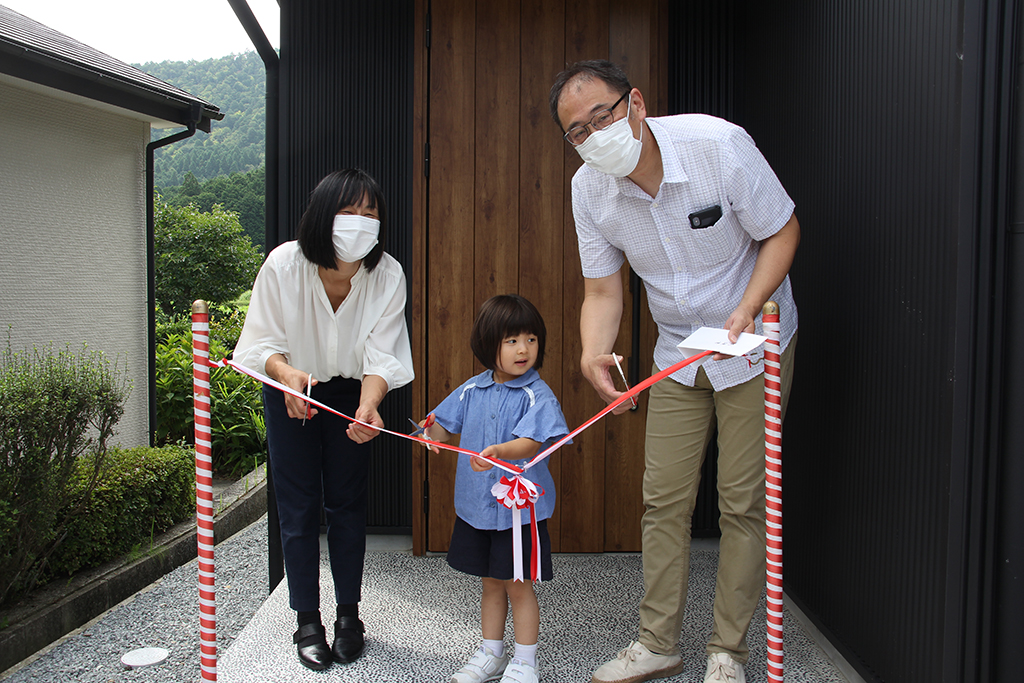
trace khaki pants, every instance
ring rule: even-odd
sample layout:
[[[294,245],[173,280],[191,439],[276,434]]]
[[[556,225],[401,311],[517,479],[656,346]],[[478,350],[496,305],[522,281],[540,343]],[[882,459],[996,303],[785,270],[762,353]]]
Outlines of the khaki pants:
[[[737,386],[715,393],[703,368],[699,368],[694,388],[666,379],[651,387],[646,428],[646,466],[643,483],[645,511],[642,521],[642,543],[645,592],[639,607],[640,621],[639,640],[654,653],[677,654],[689,577],[691,522],[705,452],[716,420],[718,428],[718,481],[721,539],[714,608],[714,629],[706,651],[725,652],[741,663],[746,663],[749,653],[745,638],[765,581],[765,471],[763,374]],[[783,415],[789,398],[796,341],[795,334],[781,357]]]

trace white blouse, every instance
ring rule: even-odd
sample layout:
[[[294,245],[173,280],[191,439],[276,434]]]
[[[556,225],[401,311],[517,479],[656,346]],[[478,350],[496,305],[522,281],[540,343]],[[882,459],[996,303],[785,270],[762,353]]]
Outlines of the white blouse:
[[[264,374],[266,361],[275,353],[281,353],[292,367],[311,374],[319,381],[327,381],[335,377],[362,379],[365,375],[380,375],[392,390],[409,383],[414,377],[411,350],[405,316],[406,282],[401,265],[385,252],[372,272],[360,267],[351,280],[351,291],[335,312],[318,274],[318,266],[305,258],[296,240],[279,245],[270,253],[256,278],[248,311],[233,357],[238,363]]]

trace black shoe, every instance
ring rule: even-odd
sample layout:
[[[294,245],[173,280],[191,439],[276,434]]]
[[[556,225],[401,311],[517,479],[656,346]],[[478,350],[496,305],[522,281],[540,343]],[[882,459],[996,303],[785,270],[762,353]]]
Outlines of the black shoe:
[[[364,625],[358,617],[341,617],[334,625],[335,631],[335,637],[332,649],[334,660],[340,663],[349,663],[358,659],[364,649]]]
[[[326,642],[326,634],[325,627],[317,622],[301,626],[293,635],[293,643],[296,644],[298,657],[301,663],[308,668],[317,671],[325,670],[332,662],[332,653]]]

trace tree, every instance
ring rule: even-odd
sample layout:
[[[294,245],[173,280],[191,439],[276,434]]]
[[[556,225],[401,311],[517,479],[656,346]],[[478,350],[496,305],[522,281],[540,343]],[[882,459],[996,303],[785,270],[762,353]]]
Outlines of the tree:
[[[218,203],[206,214],[192,205],[172,208],[157,196],[155,206],[156,301],[163,311],[169,314],[187,313],[195,299],[204,299],[213,303],[230,301],[251,287],[262,260],[262,255],[243,230],[236,213],[225,211]]]
[[[193,173],[190,171],[185,174],[182,186],[181,193],[186,196],[198,196],[201,192],[201,188],[197,179]]]

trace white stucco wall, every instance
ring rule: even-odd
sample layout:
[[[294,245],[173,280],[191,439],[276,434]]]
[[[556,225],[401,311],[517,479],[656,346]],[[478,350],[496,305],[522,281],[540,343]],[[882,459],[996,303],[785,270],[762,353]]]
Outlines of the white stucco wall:
[[[23,349],[52,343],[57,349],[68,345],[77,352],[84,342],[125,366],[133,388],[118,429],[116,441],[126,446],[148,444],[148,369],[145,185],[145,150],[150,130],[149,123],[77,103],[0,81],[0,332],[5,345],[8,328],[13,348]]]

